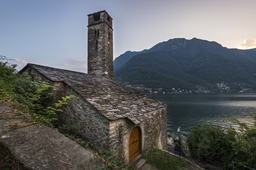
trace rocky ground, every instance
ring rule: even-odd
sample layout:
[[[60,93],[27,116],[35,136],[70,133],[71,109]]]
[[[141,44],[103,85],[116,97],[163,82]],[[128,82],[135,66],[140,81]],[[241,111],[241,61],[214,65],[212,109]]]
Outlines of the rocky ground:
[[[62,169],[60,170],[83,169],[95,169],[99,168],[98,162],[89,161],[95,157],[94,153],[82,147],[78,144],[71,140],[67,138],[63,135],[52,129],[43,125],[36,124],[31,121],[32,120],[29,114],[23,113],[15,109],[11,103],[6,102],[0,104],[0,169],[6,168],[23,169],[49,170],[56,169],[54,170]]]

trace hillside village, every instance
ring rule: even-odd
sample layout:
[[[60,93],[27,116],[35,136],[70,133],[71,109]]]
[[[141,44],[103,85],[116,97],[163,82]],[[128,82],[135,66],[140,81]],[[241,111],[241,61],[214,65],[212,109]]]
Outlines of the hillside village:
[[[180,88],[173,88],[169,89],[161,88],[150,88],[146,87],[142,84],[138,85],[134,85],[134,86],[127,84],[128,87],[131,87],[142,92],[146,94],[164,94],[162,95],[169,94],[186,94],[205,93],[252,93],[256,92],[255,90],[251,88],[243,87],[245,85],[241,83],[235,83],[234,85],[241,88],[238,89],[232,88],[228,83],[222,82],[221,83],[217,83],[216,86],[218,89],[218,91],[214,90],[215,91],[212,91],[204,87],[198,86],[197,89],[193,90],[186,89]]]

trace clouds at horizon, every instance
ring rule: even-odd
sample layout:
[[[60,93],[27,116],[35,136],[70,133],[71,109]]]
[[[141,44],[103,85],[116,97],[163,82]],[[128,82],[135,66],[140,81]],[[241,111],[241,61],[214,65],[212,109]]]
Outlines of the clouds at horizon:
[[[245,39],[245,40],[239,43],[236,47],[236,48],[241,49],[249,49],[256,48],[256,39]]]
[[[69,58],[65,58],[64,64],[63,62],[62,64],[61,62],[60,67],[64,69],[76,71],[80,72],[84,72],[87,73],[87,61],[85,60],[80,60]]]
[[[12,60],[11,59],[11,63],[16,65],[16,70],[20,71],[18,70],[20,70],[27,65],[28,62],[27,61],[16,58]]]

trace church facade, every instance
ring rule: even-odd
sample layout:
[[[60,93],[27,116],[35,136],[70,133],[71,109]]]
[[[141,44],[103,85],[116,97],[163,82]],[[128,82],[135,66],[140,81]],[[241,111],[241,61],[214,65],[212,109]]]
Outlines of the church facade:
[[[59,120],[61,124],[67,125],[72,128],[73,133],[79,136],[86,141],[92,144],[92,148],[97,150],[102,149],[117,149],[124,162],[129,163],[152,147],[156,147],[160,149],[167,149],[167,110],[166,105],[147,96],[133,89],[113,80],[113,38],[112,19],[106,11],[101,11],[88,15],[88,74],[84,73],[33,64],[28,64],[19,72],[22,74],[27,73],[34,77],[39,77],[53,86],[54,97],[54,101],[71,94],[75,95],[75,98],[70,100],[68,104],[64,109],[64,112],[59,114]]]

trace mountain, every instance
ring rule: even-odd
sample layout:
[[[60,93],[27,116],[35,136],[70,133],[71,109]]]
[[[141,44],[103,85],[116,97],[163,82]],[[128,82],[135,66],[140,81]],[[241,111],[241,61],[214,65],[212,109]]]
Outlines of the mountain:
[[[230,49],[226,48],[215,42],[211,42],[194,38],[190,40],[188,40],[181,38],[171,39],[168,41],[160,43],[150,49],[139,52],[127,52],[115,59],[114,63],[115,73],[115,79],[121,82],[135,86],[143,86],[151,88],[162,88],[166,89],[179,88],[194,90],[201,88],[213,91],[218,91],[219,87],[215,84],[220,83],[226,87],[231,87],[234,89],[240,90],[246,88],[254,88],[256,84],[256,49],[246,50]]]

